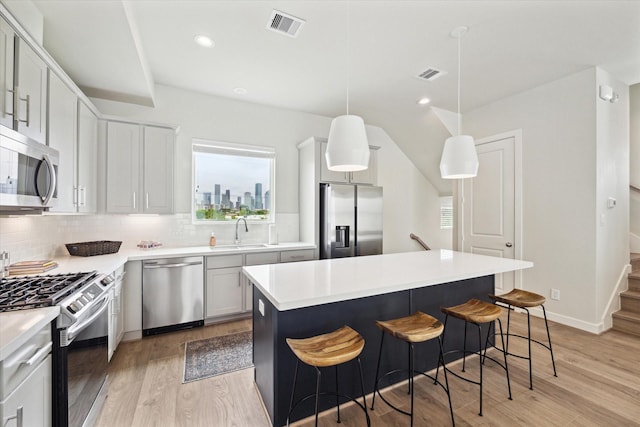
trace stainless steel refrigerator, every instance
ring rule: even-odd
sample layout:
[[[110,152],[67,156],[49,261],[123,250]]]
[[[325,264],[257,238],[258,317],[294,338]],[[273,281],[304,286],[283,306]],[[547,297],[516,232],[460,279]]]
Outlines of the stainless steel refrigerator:
[[[336,258],[356,256],[373,255],[382,253],[383,224],[382,217],[383,204],[381,187],[363,186],[348,184],[336,184],[320,183],[319,221],[320,225],[319,236],[320,259]]]

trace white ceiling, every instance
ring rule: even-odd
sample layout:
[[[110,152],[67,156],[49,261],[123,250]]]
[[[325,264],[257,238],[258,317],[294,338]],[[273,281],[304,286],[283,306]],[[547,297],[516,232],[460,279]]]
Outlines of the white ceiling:
[[[361,115],[366,122],[383,128],[443,195],[450,191],[450,183],[439,179],[439,158],[446,132],[429,107],[416,106],[416,100],[425,95],[432,100],[431,105],[448,110],[456,110],[457,41],[448,35],[455,26],[466,25],[470,30],[462,41],[462,112],[596,65],[628,84],[640,83],[640,1],[332,1],[114,0],[34,0],[44,17],[44,46],[88,95],[152,105],[154,82],[205,93],[334,117],[346,112],[347,73],[349,77],[350,113]],[[273,8],[307,20],[297,39],[290,38],[265,29]],[[421,81],[414,76],[432,66],[449,73],[432,82]],[[195,34],[209,34],[216,46],[207,50],[193,43]],[[233,88],[245,87],[247,95],[236,95]]]

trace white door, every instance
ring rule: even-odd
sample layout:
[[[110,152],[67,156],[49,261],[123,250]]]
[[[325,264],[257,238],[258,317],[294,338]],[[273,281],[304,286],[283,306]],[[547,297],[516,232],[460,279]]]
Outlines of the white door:
[[[478,175],[472,179],[464,180],[462,184],[462,251],[470,253],[514,259],[519,251],[517,247],[520,241],[516,237],[516,203],[515,182],[516,174],[515,150],[516,135],[503,135],[478,141],[476,146],[479,162]],[[496,276],[495,288],[497,293],[504,293],[514,288],[516,279],[513,271]]]

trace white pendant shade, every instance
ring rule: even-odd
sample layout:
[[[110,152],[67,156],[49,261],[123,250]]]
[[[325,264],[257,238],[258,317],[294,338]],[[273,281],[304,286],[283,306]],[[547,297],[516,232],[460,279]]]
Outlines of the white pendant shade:
[[[468,135],[458,135],[448,138],[445,142],[440,164],[440,169],[442,178],[447,179],[457,179],[474,177],[477,175],[479,164],[477,154],[473,137]]]
[[[328,140],[327,150],[325,155],[328,169],[343,172],[364,170],[368,168],[370,153],[363,118],[353,115],[343,115],[334,118],[331,124]]]

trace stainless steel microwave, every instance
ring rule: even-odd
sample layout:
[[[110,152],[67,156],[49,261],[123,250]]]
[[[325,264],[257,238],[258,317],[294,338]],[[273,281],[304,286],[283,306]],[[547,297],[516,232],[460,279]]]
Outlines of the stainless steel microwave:
[[[57,176],[59,161],[59,155],[57,151],[3,126],[0,126],[0,215],[5,214],[36,213],[44,211],[55,205],[57,197]]]

